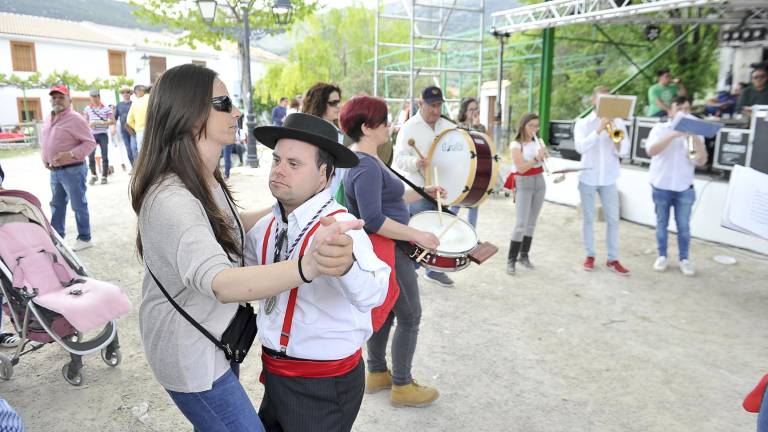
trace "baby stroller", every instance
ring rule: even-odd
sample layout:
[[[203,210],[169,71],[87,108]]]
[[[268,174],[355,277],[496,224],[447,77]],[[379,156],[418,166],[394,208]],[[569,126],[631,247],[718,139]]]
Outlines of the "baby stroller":
[[[83,385],[82,357],[100,350],[103,361],[114,368],[121,360],[118,340],[116,318],[131,311],[131,304],[121,289],[114,285],[88,278],[83,265],[51,227],[43,213],[39,201],[34,195],[22,191],[0,190],[0,292],[5,300],[3,310],[9,317],[21,340],[12,357],[0,353],[0,380],[9,380],[21,356],[38,350],[55,341],[70,353],[70,361],[63,366],[62,373],[66,381],[75,386]],[[85,333],[102,327],[101,332],[88,340],[82,340]]]

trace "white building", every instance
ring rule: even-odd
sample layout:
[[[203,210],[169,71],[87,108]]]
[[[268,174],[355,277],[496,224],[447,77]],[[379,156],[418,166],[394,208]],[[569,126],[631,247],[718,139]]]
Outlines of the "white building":
[[[45,77],[55,71],[67,71],[88,81],[124,76],[134,80],[135,84],[148,84],[167,69],[181,64],[194,63],[202,64],[216,71],[236,101],[240,100],[240,62],[235,43],[223,42],[221,51],[198,43],[195,50],[185,46],[176,46],[177,34],[107,26],[86,22],[77,22],[0,12],[0,74],[7,76],[16,75],[24,79],[36,72]],[[14,87],[0,87],[0,125],[12,125],[32,119],[41,120],[50,112],[48,89],[26,89],[27,109],[25,113],[22,90]],[[251,70],[253,82],[264,73],[268,64],[285,61],[282,57],[257,48],[251,48]],[[88,102],[88,91],[72,91],[72,97],[75,109],[82,109]],[[101,89],[103,104],[116,104],[118,96],[116,91]]]

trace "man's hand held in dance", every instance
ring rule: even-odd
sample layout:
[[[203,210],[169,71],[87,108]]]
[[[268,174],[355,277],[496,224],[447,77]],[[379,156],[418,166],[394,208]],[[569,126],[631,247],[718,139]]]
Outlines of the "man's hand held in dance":
[[[363,229],[363,220],[344,221],[338,222],[332,217],[324,217],[320,219],[321,226],[315,234],[310,249],[304,258],[302,265],[305,276],[311,280],[320,275],[324,275],[336,277],[346,274],[354,263],[353,248],[353,240],[346,232],[350,230]]]

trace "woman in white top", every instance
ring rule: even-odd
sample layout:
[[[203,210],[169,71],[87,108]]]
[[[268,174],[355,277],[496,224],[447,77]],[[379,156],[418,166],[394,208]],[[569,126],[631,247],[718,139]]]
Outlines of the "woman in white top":
[[[538,115],[529,112],[521,118],[514,141],[511,144],[511,153],[513,164],[512,170],[515,180],[516,214],[516,221],[509,250],[507,272],[512,275],[515,273],[515,266],[520,253],[520,262],[529,269],[534,267],[528,258],[533,234],[538,216],[542,207],[546,190],[546,186],[543,176],[542,160],[548,156],[547,150],[538,144],[536,136],[540,124]]]

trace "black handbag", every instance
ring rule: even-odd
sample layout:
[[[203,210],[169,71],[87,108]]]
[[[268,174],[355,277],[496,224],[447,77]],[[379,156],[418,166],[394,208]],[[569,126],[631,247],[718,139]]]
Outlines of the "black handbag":
[[[148,271],[167,299],[183,317],[215,345],[224,352],[226,359],[238,363],[242,363],[251,347],[257,334],[257,316],[250,303],[240,304],[234,317],[221,336],[221,341],[217,339],[179,306],[168,293],[146,263]],[[227,202],[238,225],[241,238],[241,248],[244,243],[243,229],[232,205],[227,197]]]

